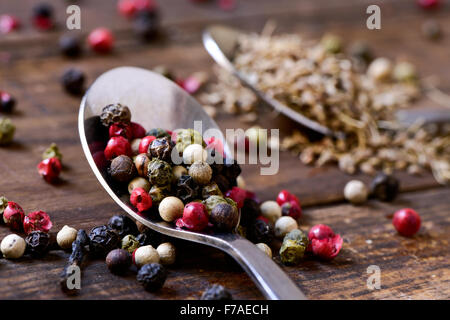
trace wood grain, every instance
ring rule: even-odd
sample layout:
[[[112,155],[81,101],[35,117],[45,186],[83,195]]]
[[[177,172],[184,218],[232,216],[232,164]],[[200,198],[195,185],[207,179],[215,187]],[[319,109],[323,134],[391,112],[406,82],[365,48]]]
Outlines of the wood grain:
[[[181,78],[197,70],[210,71],[213,63],[201,45],[200,31],[209,24],[219,22],[251,31],[259,31],[269,18],[277,21],[280,32],[301,32],[310,37],[316,37],[329,30],[342,35],[349,41],[364,39],[372,44],[376,53],[409,60],[415,63],[423,76],[436,75],[441,78],[443,87],[450,87],[450,75],[444,66],[448,63],[449,37],[438,43],[430,43],[420,36],[420,23],[431,16],[422,14],[410,1],[382,1],[383,22],[381,31],[370,31],[365,28],[365,2],[354,0],[334,2],[324,1],[254,0],[240,1],[236,12],[222,12],[212,5],[194,6],[189,1],[161,0],[164,36],[154,44],[142,45],[132,34],[129,22],[119,17],[111,1],[79,1],[83,16],[83,35],[98,25],[113,27],[117,37],[117,46],[113,55],[101,56],[88,53],[80,60],[68,60],[60,57],[56,46],[61,29],[47,33],[38,33],[27,25],[30,7],[36,1],[25,0],[18,2],[0,2],[0,13],[11,12],[21,17],[26,26],[20,33],[0,37],[0,90],[9,90],[18,100],[17,110],[11,117],[17,127],[15,143],[6,148],[0,148],[0,194],[21,204],[27,212],[45,209],[53,218],[56,231],[66,224],[89,230],[94,226],[104,224],[114,214],[121,212],[102,189],[89,168],[80,146],[77,129],[77,115],[80,98],[66,95],[60,87],[59,78],[65,67],[77,66],[86,72],[89,83],[106,70],[120,65],[132,65],[147,68],[162,64],[172,67]],[[259,176],[259,166],[244,166],[244,176],[248,186],[264,200],[273,199],[281,188],[286,188],[298,195],[305,208],[301,226],[305,230],[314,224],[323,223],[331,225],[345,240],[343,251],[333,262],[323,262],[308,258],[299,267],[283,267],[311,299],[450,299],[449,249],[450,221],[449,189],[438,186],[430,175],[414,176],[398,173],[403,193],[392,205],[371,201],[365,206],[356,207],[343,203],[342,188],[351,177],[333,167],[315,168],[302,165],[294,155],[283,152],[280,156],[280,172],[274,177]],[[262,299],[261,295],[246,274],[223,254],[217,250],[177,240],[178,264],[170,269],[170,275],[164,288],[156,294],[145,293],[131,272],[124,277],[117,277],[109,273],[103,261],[89,261],[83,270],[82,294],[72,299],[197,299],[209,283],[216,282],[226,285],[237,299]],[[69,253],[55,250],[44,259],[11,261],[0,259],[0,299],[65,299],[58,286],[58,276]],[[46,184],[37,173],[36,167],[42,152],[52,142],[56,142],[63,151],[65,168],[62,174],[62,182],[55,186]],[[386,217],[400,207],[414,207],[422,216],[423,228],[414,238],[399,237]],[[287,119],[262,112],[257,123],[269,128],[279,127],[286,132],[294,125]],[[366,286],[368,265],[379,265],[382,273],[382,290],[369,291]],[[447,3],[441,10],[433,15],[441,24],[446,33],[450,32],[449,7]],[[221,128],[246,127],[231,116],[220,115],[218,121]],[[63,2],[54,0],[58,21],[64,22]],[[10,232],[0,225],[0,239]],[[434,106],[430,101],[422,100],[419,105]],[[370,177],[357,174],[358,179],[369,181]]]

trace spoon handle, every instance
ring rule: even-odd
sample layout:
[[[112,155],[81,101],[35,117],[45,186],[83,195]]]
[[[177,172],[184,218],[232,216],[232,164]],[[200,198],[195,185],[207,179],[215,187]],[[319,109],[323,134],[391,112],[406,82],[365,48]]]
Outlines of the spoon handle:
[[[306,297],[299,288],[286,274],[280,267],[261,250],[248,240],[236,235],[227,241],[229,246],[224,250],[234,258],[249,275],[268,300],[306,300]]]

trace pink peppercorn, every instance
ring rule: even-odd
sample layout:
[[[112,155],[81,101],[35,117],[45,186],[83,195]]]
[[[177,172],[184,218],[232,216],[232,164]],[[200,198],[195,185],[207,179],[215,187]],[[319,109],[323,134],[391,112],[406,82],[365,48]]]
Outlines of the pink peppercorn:
[[[408,237],[412,236],[418,232],[420,228],[421,224],[421,220],[420,216],[417,212],[412,209],[408,208],[404,208],[395,212],[393,218],[392,222],[397,231],[402,235]]]
[[[53,28],[54,25],[52,19],[48,17],[44,17],[38,16],[33,19],[33,23],[36,28],[40,30],[48,30],[52,28]]]
[[[311,245],[312,253],[316,256],[325,260],[331,260],[337,256],[342,247],[343,239],[338,234],[333,237],[321,239],[315,239],[311,240]]]
[[[291,201],[283,203],[281,206],[283,216],[289,216],[295,219],[299,219],[300,218],[302,213],[301,208],[296,201],[292,200]]]
[[[121,136],[117,136],[119,137],[112,137],[108,142],[106,147],[104,151],[104,154],[107,160],[111,160],[116,157],[120,155],[125,155],[130,156],[131,154],[131,147],[129,141],[125,138]]]
[[[280,206],[287,202],[294,201],[300,206],[300,202],[298,198],[287,190],[281,190],[278,195],[276,200],[277,202]]]
[[[441,1],[439,0],[417,0],[418,5],[422,8],[427,10],[430,9],[434,9],[440,6]]]
[[[121,136],[125,138],[129,141],[133,139],[133,133],[132,128],[130,124],[120,123],[113,123],[109,128],[109,134],[110,138],[114,137]]]
[[[178,219],[176,222],[177,227],[184,228],[188,229],[192,231],[200,231],[204,229],[208,226],[208,214],[206,208],[202,203],[196,202],[191,202],[186,205],[184,209],[182,218]]]
[[[227,11],[229,11],[235,9],[236,5],[236,1],[234,0],[219,0],[219,6],[222,10]]]
[[[39,174],[43,177],[45,181],[49,183],[53,183],[57,181],[61,172],[62,168],[62,167],[61,163],[59,159],[55,157],[51,158],[49,158],[42,161],[37,165]]]
[[[28,234],[33,231],[41,231],[47,233],[52,227],[52,223],[48,214],[43,211],[38,211],[30,213],[26,216],[25,217],[23,221],[23,225],[25,233]]]
[[[232,189],[228,190],[225,195],[226,197],[230,198],[236,202],[239,209],[243,207],[245,199],[247,198],[247,194],[246,190],[242,189],[238,187],[232,187]]]
[[[11,230],[16,231],[20,231],[22,230],[24,217],[25,215],[23,210],[17,203],[13,202],[8,202],[7,206],[4,211],[3,214],[3,219],[5,223]]]
[[[9,14],[2,14],[4,15],[0,15],[0,33],[6,34],[11,32],[19,28],[20,27],[20,23],[18,19],[14,16]]]
[[[107,53],[111,51],[113,47],[114,43],[114,38],[112,34],[108,29],[104,28],[97,28],[90,33],[88,37],[88,43],[92,49],[93,50],[99,53]]]
[[[146,131],[140,124],[133,122],[131,122],[131,127],[133,139],[137,139],[145,137],[146,133]]]
[[[139,153],[143,153],[146,154],[148,153],[148,149],[150,145],[156,138],[155,136],[147,136],[143,138],[142,139],[139,146]]]
[[[207,146],[206,149],[210,149],[214,150],[223,157],[225,156],[224,153],[224,149],[223,144],[221,140],[215,137],[211,137],[205,141]]]
[[[103,151],[105,147],[105,143],[102,141],[92,141],[88,146],[91,153],[93,154],[99,151]]]
[[[149,210],[152,206],[152,199],[150,195],[142,188],[134,188],[130,196],[130,201],[133,206],[137,208],[139,212],[141,212]]]
[[[319,224],[311,228],[308,235],[310,242],[308,246],[308,251],[312,252],[316,256],[325,260],[330,260],[336,257],[341,249],[342,248],[343,240],[340,235],[334,233],[334,232],[328,225]]]
[[[199,90],[202,85],[202,82],[197,78],[193,76],[189,76],[189,77],[183,80],[178,80],[178,82],[183,89],[190,94],[194,94],[195,93]]]
[[[118,3],[118,10],[120,14],[128,18],[129,18],[133,17],[136,11],[136,8],[134,4],[135,1],[133,0],[120,0]]]

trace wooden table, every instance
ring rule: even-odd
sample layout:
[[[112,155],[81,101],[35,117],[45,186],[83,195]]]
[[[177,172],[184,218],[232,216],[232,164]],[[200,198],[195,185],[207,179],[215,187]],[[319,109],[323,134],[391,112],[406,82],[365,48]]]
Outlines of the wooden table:
[[[96,26],[112,27],[117,39],[116,49],[112,55],[103,56],[87,53],[80,60],[67,60],[58,54],[57,40],[65,25],[65,2],[52,0],[60,27],[56,32],[41,33],[34,30],[29,24],[30,6],[38,1],[1,1],[0,13],[9,12],[22,18],[24,27],[20,32],[0,37],[0,90],[10,91],[18,100],[17,110],[11,117],[18,129],[12,146],[0,148],[0,193],[22,205],[26,211],[45,210],[53,217],[55,231],[66,225],[88,229],[106,223],[111,216],[121,211],[100,186],[87,164],[80,145],[77,128],[77,115],[80,99],[64,94],[58,79],[66,67],[76,66],[84,70],[90,83],[103,72],[113,67],[128,65],[150,68],[164,63],[182,77],[196,71],[211,71],[213,62],[201,45],[201,31],[207,25],[218,22],[250,31],[259,31],[268,19],[276,20],[279,32],[301,32],[310,37],[317,37],[329,30],[349,40],[364,39],[371,43],[377,54],[395,58],[405,58],[416,64],[422,76],[438,75],[445,89],[450,86],[450,74],[448,70],[450,22],[450,7],[447,3],[439,12],[424,13],[408,0],[374,1],[366,3],[358,0],[334,1],[240,0],[236,11],[223,12],[215,4],[195,5],[186,0],[160,0],[164,39],[144,46],[133,36],[129,22],[119,16],[110,0],[78,1],[82,11],[82,34],[86,34]],[[307,229],[317,223],[327,223],[344,237],[343,250],[336,259],[327,263],[307,258],[299,267],[283,267],[310,299],[450,299],[450,216],[449,189],[439,186],[428,173],[418,177],[399,173],[403,191],[397,200],[390,204],[372,201],[363,206],[356,207],[343,202],[342,188],[351,177],[342,173],[334,166],[318,168],[304,166],[294,155],[282,152],[280,173],[273,177],[259,176],[258,166],[245,166],[243,175],[250,189],[254,190],[263,200],[274,199],[280,189],[286,188],[297,194],[305,207],[300,227]],[[131,274],[121,278],[109,273],[103,261],[89,261],[84,269],[81,294],[73,299],[197,299],[208,283],[219,283],[228,287],[237,299],[262,299],[261,295],[248,276],[218,250],[186,242],[178,242],[178,263],[170,269],[170,275],[163,289],[156,294],[146,293]],[[66,299],[59,289],[58,277],[69,253],[55,250],[43,259],[0,260],[0,299]],[[42,152],[52,142],[57,143],[63,151],[65,168],[62,174],[62,182],[57,185],[46,184],[37,173],[36,167]],[[398,236],[391,223],[390,215],[401,207],[413,207],[422,215],[422,230],[411,239]],[[420,32],[421,23],[431,17],[439,21],[447,35],[441,42],[433,43],[423,38]],[[365,7],[379,1],[382,11],[382,30],[370,31],[365,26]],[[381,270],[381,289],[370,291],[366,285],[369,265],[378,265]],[[271,118],[262,115],[258,123],[275,127],[293,124],[281,117]],[[218,121],[222,128],[246,126],[229,116],[220,115]],[[5,226],[0,226],[0,239],[10,232]],[[362,180],[369,181],[370,176],[356,175]]]

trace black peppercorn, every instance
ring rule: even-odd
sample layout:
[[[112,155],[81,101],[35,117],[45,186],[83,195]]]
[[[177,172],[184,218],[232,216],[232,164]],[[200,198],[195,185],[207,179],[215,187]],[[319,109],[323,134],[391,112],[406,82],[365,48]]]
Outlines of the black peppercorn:
[[[109,227],[114,230],[119,234],[120,238],[122,238],[125,236],[130,234],[134,236],[138,235],[139,233],[138,229],[135,222],[132,219],[125,215],[114,215],[116,216],[111,217],[108,223],[108,227]]]
[[[273,229],[269,224],[264,221],[260,219],[255,219],[250,225],[247,230],[247,236],[249,240],[255,243],[264,243],[268,244],[273,240],[274,234]]]
[[[233,300],[231,293],[225,288],[223,286],[216,284],[214,284],[204,291],[202,295],[201,300]]]
[[[383,201],[390,201],[394,200],[397,195],[399,191],[399,181],[392,176],[383,173],[379,173],[374,179],[371,184],[371,194],[377,198]]]
[[[134,21],[133,28],[136,34],[141,37],[145,41],[150,41],[154,39],[157,35],[158,31],[158,21],[157,16],[154,12],[150,11],[140,11]]]
[[[239,219],[239,212],[236,207],[226,203],[220,203],[212,208],[210,216],[210,221],[217,229],[227,231],[231,231],[237,226]]]
[[[84,85],[85,77],[83,72],[77,69],[73,68],[66,70],[63,74],[61,81],[64,88],[67,92],[74,95],[78,95],[82,93],[84,88]]]
[[[237,177],[241,174],[241,168],[239,164],[238,164],[236,160],[231,161],[233,162],[225,161],[225,162],[223,166],[222,173],[232,184],[235,183]],[[234,185],[231,186],[235,186],[235,184]]]
[[[158,138],[153,141],[152,142],[149,147],[149,152],[148,152],[152,157],[161,159],[162,160],[166,161],[170,161],[171,157],[171,154],[173,147],[171,140],[167,137],[161,137],[163,138]]]
[[[131,265],[132,261],[131,256],[128,251],[127,251],[123,249],[115,249],[111,251],[110,251],[106,257],[106,263],[109,269],[112,273],[118,274],[122,274],[126,272]]]
[[[109,170],[110,176],[115,180],[121,182],[127,182],[131,180],[136,174],[136,169],[134,164],[131,158],[125,155],[120,155],[112,160]]]
[[[33,7],[33,17],[36,18],[52,18],[53,14],[53,8],[50,4],[44,3],[40,3]]]
[[[101,121],[103,125],[109,127],[111,124],[116,123],[130,123],[131,117],[131,113],[128,107],[118,103],[115,104],[111,104],[104,107],[100,116]]]
[[[161,264],[155,263],[146,264],[141,267],[137,275],[137,281],[142,284],[147,291],[156,291],[162,287],[167,277],[167,273],[165,269]]]
[[[50,235],[44,232],[40,231],[31,231],[33,232],[29,233],[25,239],[26,245],[26,252],[30,254],[34,257],[41,257],[43,256],[48,252],[50,243]]]
[[[213,179],[214,181],[218,186],[221,192],[224,193],[229,190],[231,189],[231,185],[227,178],[224,176],[220,174],[217,174]]]
[[[247,197],[244,201],[243,207],[241,209],[241,214],[240,225],[245,226],[249,226],[257,217],[261,215],[261,212],[259,204],[254,200]]]
[[[13,110],[16,103],[15,99],[9,94],[10,93],[0,91],[0,112],[11,113]]]
[[[182,176],[181,176],[177,183],[177,194],[176,196],[184,202],[186,203],[191,201],[197,198],[199,190],[199,187],[192,177],[188,175],[184,175]]]
[[[166,186],[172,182],[173,176],[172,168],[169,163],[159,159],[153,159],[149,162],[148,169],[148,177],[152,185],[162,186]]]
[[[90,241],[89,247],[91,252],[95,255],[102,256],[106,255],[110,251],[118,247],[120,240],[118,233],[114,230],[105,225],[97,227],[92,229],[89,235]]]
[[[59,39],[59,44],[60,50],[62,54],[68,57],[77,57],[81,54],[82,50],[80,39],[77,37],[69,35],[64,35]]]
[[[154,128],[150,130],[146,133],[146,136],[153,136],[157,138],[161,138],[166,137],[171,138],[171,136],[168,132],[161,128]]]

